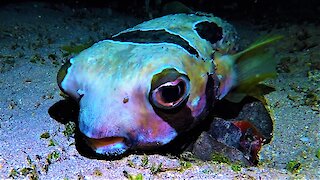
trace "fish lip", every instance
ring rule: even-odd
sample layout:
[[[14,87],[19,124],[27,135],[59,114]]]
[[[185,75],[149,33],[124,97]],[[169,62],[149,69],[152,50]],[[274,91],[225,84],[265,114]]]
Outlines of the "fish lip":
[[[130,143],[128,143],[128,140],[124,137],[118,137],[117,136],[113,137],[95,138],[84,137],[84,139],[87,145],[98,154],[110,156],[117,156],[122,154],[126,152],[130,147]]]

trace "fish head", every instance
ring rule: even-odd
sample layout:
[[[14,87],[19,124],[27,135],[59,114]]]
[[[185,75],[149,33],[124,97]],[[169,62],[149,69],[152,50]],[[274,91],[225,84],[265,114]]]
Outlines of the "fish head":
[[[95,44],[72,59],[60,70],[58,80],[61,90],[78,101],[80,106],[79,119],[79,129],[84,135],[87,143],[97,154],[112,155],[120,155],[130,149],[152,149],[168,143],[174,139],[178,134],[191,128],[202,118],[211,104],[208,100],[212,100],[213,94],[208,95],[208,82],[212,82],[213,62],[200,60],[186,52],[182,47],[169,43],[145,44],[129,43],[107,40]]]

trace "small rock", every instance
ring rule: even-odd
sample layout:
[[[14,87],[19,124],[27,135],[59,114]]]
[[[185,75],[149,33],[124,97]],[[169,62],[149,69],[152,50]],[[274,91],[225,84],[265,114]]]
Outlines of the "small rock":
[[[251,165],[251,163],[245,158],[243,153],[237,149],[232,147],[230,147],[224,144],[219,142],[210,136],[207,132],[203,132],[197,140],[193,147],[192,153],[193,152],[195,156],[202,160],[206,161],[208,160],[212,160],[214,154],[220,154],[227,158],[232,163],[237,163],[241,162],[245,165]]]

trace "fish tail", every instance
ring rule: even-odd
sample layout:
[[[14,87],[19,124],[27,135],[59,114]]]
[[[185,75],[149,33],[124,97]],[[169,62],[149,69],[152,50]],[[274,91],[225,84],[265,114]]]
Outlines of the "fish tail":
[[[235,54],[231,55],[217,55],[215,61],[217,66],[217,70],[218,77],[220,74],[220,83],[219,94],[218,98],[221,99],[228,95],[229,99],[234,102],[238,102],[242,100],[248,93],[251,90],[260,82],[268,78],[276,77],[276,59],[272,57],[272,54],[268,51],[266,49],[267,46],[282,38],[282,36],[272,36],[274,37],[265,38],[255,42],[245,50]],[[228,94],[231,90],[232,90],[232,93]]]

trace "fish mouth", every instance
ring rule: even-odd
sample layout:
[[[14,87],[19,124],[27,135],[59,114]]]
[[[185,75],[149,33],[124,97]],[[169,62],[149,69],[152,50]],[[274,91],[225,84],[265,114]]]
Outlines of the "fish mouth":
[[[122,137],[108,137],[97,139],[93,138],[85,137],[85,140],[88,146],[89,146],[98,154],[110,156],[117,156],[122,154],[128,150],[129,148],[129,147],[126,142],[126,138]]]

